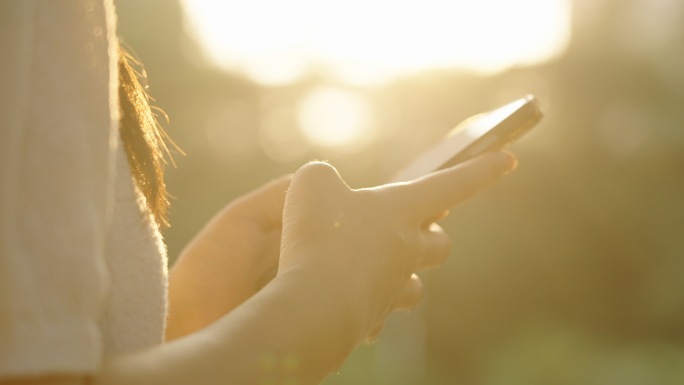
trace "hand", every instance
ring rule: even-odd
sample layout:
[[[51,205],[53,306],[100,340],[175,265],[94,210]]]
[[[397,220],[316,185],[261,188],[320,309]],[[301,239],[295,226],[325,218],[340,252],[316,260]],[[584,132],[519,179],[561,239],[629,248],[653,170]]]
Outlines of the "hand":
[[[200,329],[213,322],[249,298],[276,275],[278,263],[282,215],[285,192],[290,184],[291,176],[284,176],[234,201],[217,214],[185,248],[169,274],[169,313],[166,339],[173,339]]]
[[[490,153],[451,168],[431,174],[410,182],[393,184],[366,189],[351,189],[345,184],[332,166],[324,163],[310,163],[297,171],[287,194],[283,215],[283,230],[278,277],[294,275],[302,281],[311,282],[311,290],[327,290],[331,301],[338,301],[339,308],[352,314],[362,339],[377,330],[388,313],[395,308],[414,305],[420,298],[422,285],[414,272],[441,262],[448,252],[448,240],[441,229],[430,224],[447,210],[461,202],[515,167],[515,159],[509,153]]]

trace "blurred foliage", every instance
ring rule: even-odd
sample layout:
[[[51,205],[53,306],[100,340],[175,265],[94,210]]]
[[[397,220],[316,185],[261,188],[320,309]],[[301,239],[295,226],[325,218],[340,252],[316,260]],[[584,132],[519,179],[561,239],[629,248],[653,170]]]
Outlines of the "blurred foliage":
[[[146,65],[153,96],[171,118],[166,128],[188,155],[176,158],[178,169],[168,169],[168,185],[173,195],[172,228],[165,233],[171,260],[209,217],[233,198],[281,174],[292,172],[310,158],[329,159],[354,188],[378,184],[462,119],[530,92],[541,98],[546,117],[540,126],[513,147],[520,160],[519,170],[460,207],[443,224],[453,237],[453,255],[443,268],[425,275],[430,294],[416,314],[394,316],[378,343],[358,349],[339,373],[330,377],[325,384],[684,384],[684,159],[684,6],[675,0],[574,0],[572,42],[564,56],[540,66],[514,69],[488,77],[462,72],[435,71],[407,77],[385,86],[356,90],[367,95],[377,113],[377,141],[350,153],[306,147],[295,155],[281,156],[271,148],[264,131],[296,132],[295,110],[303,93],[325,80],[315,74],[291,87],[263,88],[237,76],[223,73],[202,62],[197,48],[183,31],[181,9],[174,2],[118,0],[120,34]]]

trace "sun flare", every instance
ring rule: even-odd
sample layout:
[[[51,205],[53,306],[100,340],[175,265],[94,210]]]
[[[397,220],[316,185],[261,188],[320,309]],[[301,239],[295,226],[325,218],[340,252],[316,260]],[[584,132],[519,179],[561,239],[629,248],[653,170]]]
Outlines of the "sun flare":
[[[480,0],[476,1],[410,0],[399,2],[387,0],[351,0],[328,2],[309,0],[260,0],[242,1],[184,0],[186,24],[201,44],[209,59],[225,69],[240,72],[264,85],[280,85],[296,81],[313,68],[339,80],[363,84],[383,82],[405,74],[432,68],[462,68],[488,73],[500,71],[514,65],[538,63],[549,59],[563,51],[570,37],[570,0]]]
[[[228,71],[241,74],[264,86],[280,86],[294,83],[313,71],[327,82],[341,86],[315,89],[304,95],[297,112],[299,133],[312,145],[342,149],[353,144],[358,147],[368,142],[372,108],[362,94],[348,91],[344,85],[370,85],[384,83],[400,77],[432,69],[466,69],[483,73],[495,73],[517,65],[530,65],[548,60],[564,51],[570,37],[570,0],[450,0],[407,0],[403,1],[375,0],[318,1],[312,0],[254,0],[246,1],[183,0],[186,27],[198,42],[208,61]]]

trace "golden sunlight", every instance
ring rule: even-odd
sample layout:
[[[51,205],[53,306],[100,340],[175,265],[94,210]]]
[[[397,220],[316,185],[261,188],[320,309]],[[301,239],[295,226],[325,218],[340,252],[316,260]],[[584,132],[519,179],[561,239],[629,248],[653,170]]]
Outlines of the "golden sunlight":
[[[570,0],[480,0],[476,1],[410,0],[400,2],[388,0],[350,0],[331,2],[311,0],[257,0],[243,1],[183,0],[187,27],[199,42],[208,58],[223,68],[241,73],[264,85],[280,85],[292,83],[314,69],[335,79],[358,84],[374,84],[418,71],[439,68],[462,68],[487,73],[498,72],[515,65],[529,65],[549,60],[563,51],[570,38]]]

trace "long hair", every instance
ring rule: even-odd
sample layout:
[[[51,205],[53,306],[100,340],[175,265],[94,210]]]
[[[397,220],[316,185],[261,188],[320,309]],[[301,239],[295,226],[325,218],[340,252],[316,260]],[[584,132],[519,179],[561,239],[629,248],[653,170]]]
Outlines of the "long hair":
[[[126,50],[120,47],[118,63],[119,79],[120,133],[126,152],[130,168],[137,187],[145,197],[147,206],[159,227],[169,227],[168,217],[169,199],[164,180],[164,168],[166,164],[166,157],[173,161],[166,143],[167,141],[177,148],[160,126],[155,111],[167,116],[159,109],[153,109],[150,104],[151,98],[141,83],[141,79],[145,81],[146,75],[139,61],[135,60]]]

